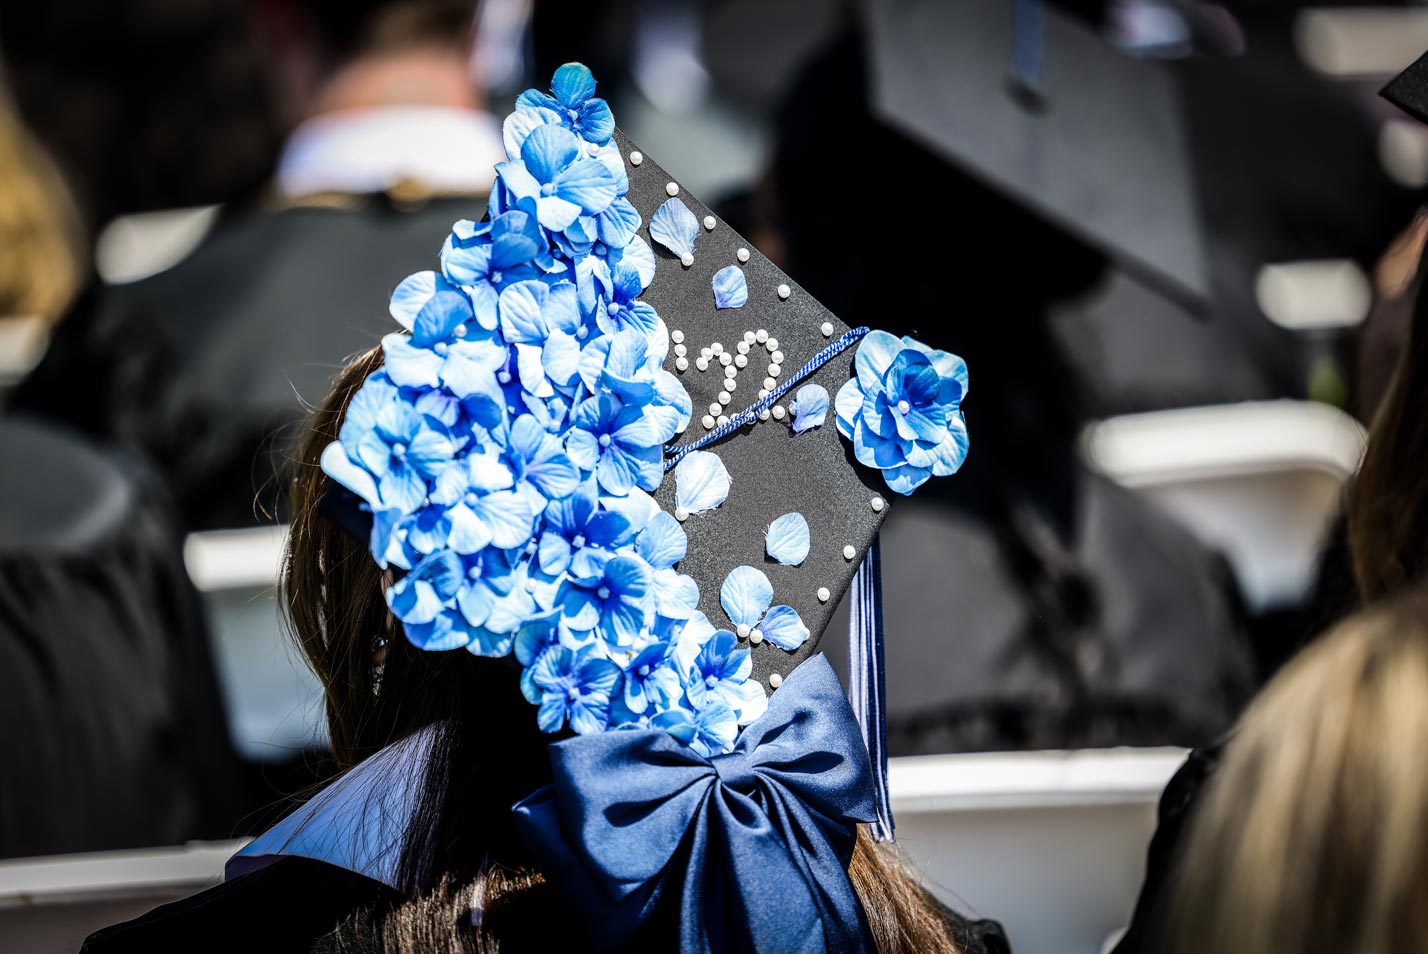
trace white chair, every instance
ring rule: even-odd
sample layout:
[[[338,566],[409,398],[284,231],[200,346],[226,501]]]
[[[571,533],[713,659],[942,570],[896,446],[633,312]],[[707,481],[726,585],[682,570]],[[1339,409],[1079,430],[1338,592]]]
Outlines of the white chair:
[[[77,950],[84,938],[95,930],[137,916],[158,905],[178,900],[219,882],[225,860],[243,845],[239,842],[199,843],[177,848],[107,852],[0,861],[0,948],[10,954],[53,954]]]
[[[320,685],[301,660],[283,628],[276,599],[276,580],[286,527],[264,527],[251,529],[190,534],[185,544],[185,560],[190,576],[205,599],[217,665],[235,747],[246,757],[258,761],[282,761],[311,746],[326,744]]]
[[[1366,437],[1361,426],[1346,414],[1323,404],[1283,400],[1152,412],[1108,419],[1088,427],[1083,447],[1089,463],[1164,507],[1206,543],[1223,551],[1234,567],[1250,607],[1255,612],[1299,605],[1311,584],[1323,535],[1339,509],[1342,486],[1358,466]]]
[[[898,843],[930,889],[963,914],[1001,921],[1017,954],[1099,954],[1108,939],[1128,922],[1143,876],[1146,850],[1155,826],[1155,810],[1163,787],[1185,758],[1183,749],[1116,749],[1110,750],[945,755],[895,759],[890,762],[890,783]]]

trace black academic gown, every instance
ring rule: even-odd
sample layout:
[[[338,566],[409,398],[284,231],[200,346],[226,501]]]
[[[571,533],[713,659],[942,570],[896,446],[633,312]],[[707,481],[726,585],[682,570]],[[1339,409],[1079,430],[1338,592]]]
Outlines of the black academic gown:
[[[161,486],[131,462],[42,422],[0,417],[0,642],[0,857],[176,845],[191,839],[229,837],[238,816],[236,767],[198,595],[185,573],[180,537]]]
[[[231,212],[193,254],[170,270],[127,286],[97,287],[60,327],[42,363],[15,392],[11,406],[53,418],[151,457],[174,492],[189,530],[252,525],[257,495],[268,505],[286,498],[272,478],[281,471],[307,406],[320,402],[347,357],[375,345],[395,326],[384,306],[397,282],[413,272],[432,268],[446,232],[456,219],[483,217],[485,197],[439,198],[411,208],[385,197],[334,195],[319,203]]]

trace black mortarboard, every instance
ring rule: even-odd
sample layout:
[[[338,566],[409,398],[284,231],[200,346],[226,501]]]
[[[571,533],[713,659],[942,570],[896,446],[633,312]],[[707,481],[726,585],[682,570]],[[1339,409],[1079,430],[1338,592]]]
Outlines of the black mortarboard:
[[[1428,53],[1425,53],[1390,81],[1381,91],[1381,96],[1423,122],[1428,123]]]
[[[1185,302],[1198,303],[1207,293],[1197,211],[1176,87],[1161,65],[1134,59],[1116,50],[1076,20],[1037,0],[956,0],[865,0],[864,11],[870,41],[871,107],[880,118],[952,161],[963,170],[1094,247],[1126,269]]]

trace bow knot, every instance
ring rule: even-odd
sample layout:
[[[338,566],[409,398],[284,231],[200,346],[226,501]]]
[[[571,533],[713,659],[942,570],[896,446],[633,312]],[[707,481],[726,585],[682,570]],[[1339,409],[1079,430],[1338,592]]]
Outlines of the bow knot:
[[[773,697],[764,716],[743,731],[732,753],[705,760],[661,730],[632,730],[577,737],[550,746],[555,781],[514,806],[519,826],[540,867],[583,915],[596,950],[607,950],[631,938],[658,909],[677,911],[683,954],[715,954],[777,950],[811,954],[873,950],[863,911],[846,873],[856,838],[856,825],[875,818],[871,768],[858,726],[832,668],[820,654],[799,665]]]

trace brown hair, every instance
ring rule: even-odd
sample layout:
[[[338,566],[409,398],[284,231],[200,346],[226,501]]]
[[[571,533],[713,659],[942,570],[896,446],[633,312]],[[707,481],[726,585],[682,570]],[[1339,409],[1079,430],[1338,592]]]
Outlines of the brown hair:
[[[1373,418],[1368,447],[1348,497],[1348,527],[1355,574],[1361,597],[1366,604],[1421,578],[1428,569],[1428,484],[1423,465],[1428,459],[1428,300],[1424,277],[1428,272],[1428,256],[1421,261],[1417,295],[1405,344],[1388,389]]]
[[[548,779],[547,736],[539,732],[534,717],[503,720],[500,732],[488,731],[494,713],[529,709],[518,692],[516,675],[504,660],[481,659],[466,653],[422,652],[395,633],[382,594],[384,578],[365,547],[318,511],[329,481],[317,465],[323,449],[337,437],[349,400],[364,380],[382,366],[381,351],[375,348],[357,357],[340,373],[328,398],[315,412],[295,458],[299,470],[293,482],[293,517],[282,569],[281,592],[294,637],[323,685],[334,760],[345,769],[386,745],[423,727],[434,727],[436,738],[421,805],[408,830],[400,877],[410,897],[401,904],[358,913],[337,932],[345,947],[362,951],[443,952],[548,950],[562,941],[552,935],[572,920],[549,916],[561,903],[525,854],[508,807]],[[966,947],[969,925],[931,896],[891,852],[860,831],[849,872],[881,954],[956,952]],[[642,934],[627,950],[666,950],[674,929],[669,916]],[[477,927],[468,918],[479,890],[483,918]]]
[[[1295,659],[1272,681],[1244,716],[1191,827],[1166,947],[1186,954],[1291,951],[1307,954],[1392,954],[1420,950],[1428,933],[1428,594],[1412,590],[1349,618]]]

